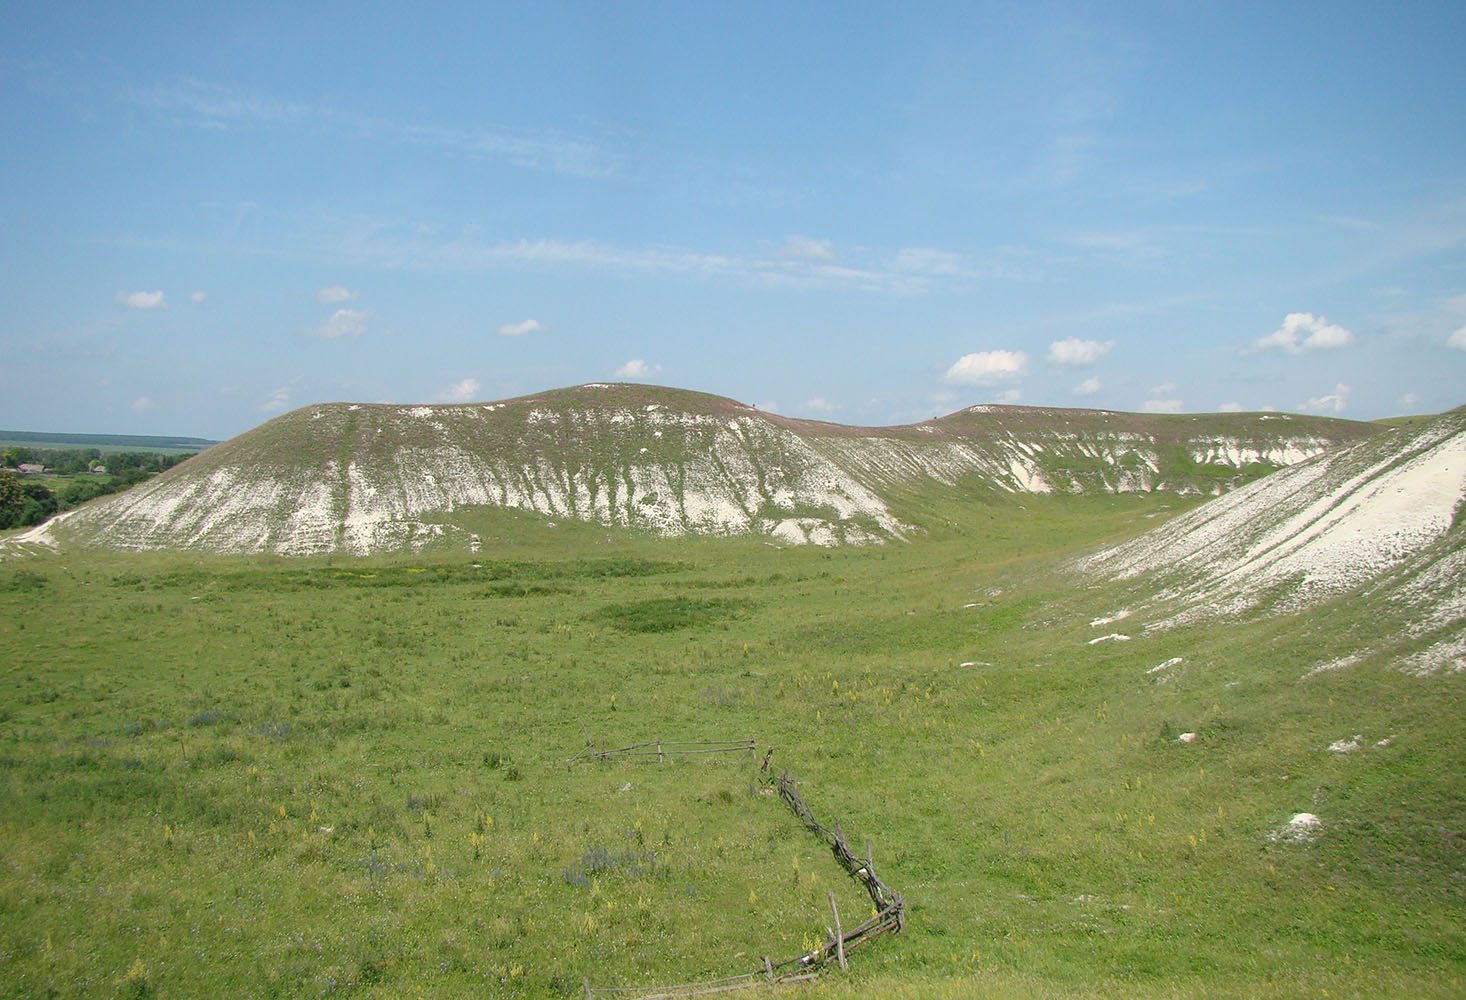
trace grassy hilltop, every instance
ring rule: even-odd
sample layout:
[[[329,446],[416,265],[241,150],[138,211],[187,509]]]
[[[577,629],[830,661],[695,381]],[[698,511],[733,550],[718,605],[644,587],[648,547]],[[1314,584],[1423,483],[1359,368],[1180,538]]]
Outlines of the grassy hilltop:
[[[1138,582],[1078,573],[1074,559],[1200,508],[1201,499],[1164,493],[1016,495],[931,489],[909,495],[925,530],[910,543],[832,548],[774,546],[767,537],[671,537],[490,507],[460,512],[480,548],[364,558],[63,551],[0,562],[0,645],[9,674],[0,712],[0,990],[13,996],[576,997],[591,987],[664,985],[738,973],[809,949],[825,935],[832,889],[847,922],[865,918],[870,902],[762,783],[755,764],[566,763],[583,745],[751,737],[795,776],[820,819],[839,822],[911,908],[906,933],[878,939],[795,997],[1459,996],[1466,987],[1465,673],[1396,670],[1398,661],[1441,637],[1410,632],[1418,613],[1391,591],[1357,585],[1319,603],[1155,629]],[[1434,545],[1459,554],[1465,526],[1458,520]],[[1289,828],[1297,813],[1317,816],[1317,829]],[[1394,636],[1387,656],[1368,652],[1379,635]]]

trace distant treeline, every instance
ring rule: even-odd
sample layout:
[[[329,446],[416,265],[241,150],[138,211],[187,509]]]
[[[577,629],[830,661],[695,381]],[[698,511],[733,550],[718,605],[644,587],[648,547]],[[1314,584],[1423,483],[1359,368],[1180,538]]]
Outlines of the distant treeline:
[[[104,455],[99,448],[51,449],[30,448],[16,445],[0,450],[0,529],[33,526],[58,513],[105,494],[122,491],[189,458],[192,454],[163,454],[142,451],[110,452]],[[41,465],[49,476],[74,477],[53,486],[45,481],[18,473],[16,469],[23,464]],[[105,468],[105,474],[94,473],[98,468]]]
[[[16,444],[44,448],[63,446],[85,448],[98,448],[108,452],[124,449],[157,452],[187,451],[192,452],[200,451],[217,442],[201,438],[174,436],[85,434],[0,430],[0,448]]]

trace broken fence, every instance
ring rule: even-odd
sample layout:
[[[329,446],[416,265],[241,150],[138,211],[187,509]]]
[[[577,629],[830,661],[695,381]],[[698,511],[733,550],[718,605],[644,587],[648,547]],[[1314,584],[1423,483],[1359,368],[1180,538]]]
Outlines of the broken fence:
[[[775,778],[769,768],[771,750],[764,757],[760,773],[773,782],[780,797],[806,828],[826,842],[838,864],[866,889],[877,911],[872,917],[850,930],[843,929],[833,892],[828,893],[835,927],[827,929],[826,942],[808,953],[776,963],[765,955],[762,968],[740,975],[713,980],[658,987],[592,987],[586,978],[583,983],[586,1000],[673,1000],[738,991],[764,984],[793,983],[815,979],[832,960],[845,970],[849,952],[885,933],[899,933],[905,929],[905,903],[903,895],[888,888],[876,874],[871,843],[866,839],[864,859],[851,850],[838,819],[832,829],[819,822],[799,792],[798,782],[785,770]],[[601,752],[587,739],[587,747],[568,763],[584,758],[600,760],[656,758],[664,762],[672,747],[707,748],[690,753],[755,752],[754,741],[686,743],[653,742]]]

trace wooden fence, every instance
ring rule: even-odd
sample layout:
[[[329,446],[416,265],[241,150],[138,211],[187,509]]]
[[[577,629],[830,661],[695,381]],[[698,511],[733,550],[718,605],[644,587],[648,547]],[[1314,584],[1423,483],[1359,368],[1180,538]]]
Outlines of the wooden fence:
[[[583,981],[586,1000],[672,1000],[732,992],[758,986],[814,980],[833,961],[843,970],[848,967],[847,953],[885,933],[898,933],[905,929],[905,901],[902,895],[889,889],[876,874],[870,841],[866,839],[864,859],[852,852],[837,819],[832,830],[819,822],[801,795],[798,784],[785,770],[775,778],[769,767],[772,750],[765,756],[760,770],[765,780],[773,782],[780,797],[804,826],[828,844],[837,863],[868,892],[876,909],[875,915],[852,929],[843,929],[833,891],[828,894],[834,921],[823,944],[809,952],[777,963],[764,955],[761,968],[744,974],[708,981],[656,987],[592,987],[588,979]],[[722,743],[665,743],[658,741],[610,751],[597,751],[587,739],[587,748],[570,761],[589,757],[598,760],[655,758],[665,761],[669,747],[720,748],[691,753],[742,751],[751,754],[755,751],[753,740]]]

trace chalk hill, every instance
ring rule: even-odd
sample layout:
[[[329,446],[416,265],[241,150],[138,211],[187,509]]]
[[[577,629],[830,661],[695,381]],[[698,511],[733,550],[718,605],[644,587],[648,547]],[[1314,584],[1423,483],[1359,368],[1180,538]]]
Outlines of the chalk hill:
[[[293,554],[335,551],[362,553],[474,542],[455,517],[468,509],[498,507],[672,535],[760,533],[779,543],[856,544],[907,538],[919,527],[901,506],[911,492],[935,489],[977,496],[998,493],[1159,491],[1216,494],[1340,444],[1382,433],[1376,426],[1334,419],[1276,414],[1159,415],[1007,406],[979,406],[911,426],[863,428],[781,417],[720,397],[673,389],[623,384],[594,384],[490,403],[420,406],[333,403],[301,408],[229,440],[127,493],[93,503],[27,533],[27,542],[131,549],[176,549]]]
[[[1466,411],[1465,407],[1418,424],[1397,428],[1281,471],[1208,502],[1140,536],[1083,560],[1078,567],[1092,575],[1141,580],[1155,611],[1151,628],[1182,624],[1254,610],[1288,611],[1344,594],[1355,594],[1357,606],[1388,607],[1407,621],[1403,631],[1424,649],[1405,668],[1425,671],[1466,668],[1466,507]]]

